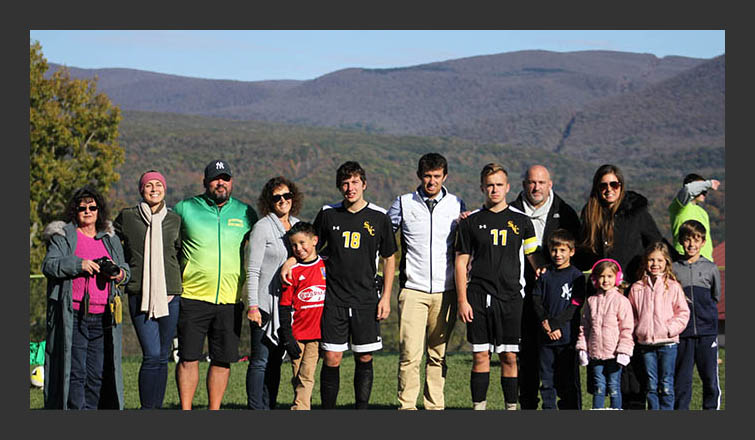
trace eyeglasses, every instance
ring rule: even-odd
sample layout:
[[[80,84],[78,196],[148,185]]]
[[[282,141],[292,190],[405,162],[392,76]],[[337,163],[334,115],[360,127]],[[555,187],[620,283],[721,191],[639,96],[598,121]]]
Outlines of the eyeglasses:
[[[609,184],[612,189],[617,190],[621,187],[621,183],[618,181],[612,181],[610,182],[600,182],[599,184],[599,188],[601,191],[608,190]]]
[[[78,212],[83,212],[87,210],[87,209],[91,212],[95,212],[98,210],[98,206],[94,205],[92,206],[78,206],[77,209]]]
[[[282,199],[289,200],[293,199],[294,195],[290,192],[285,193],[271,196],[274,203],[278,203]]]
[[[708,191],[706,190],[705,190],[700,193],[700,194],[704,196],[707,196]]]

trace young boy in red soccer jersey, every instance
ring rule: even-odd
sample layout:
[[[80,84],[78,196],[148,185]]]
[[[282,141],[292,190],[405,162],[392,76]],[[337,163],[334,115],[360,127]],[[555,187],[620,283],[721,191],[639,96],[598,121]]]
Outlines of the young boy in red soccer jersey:
[[[292,268],[291,274],[292,284],[284,285],[279,304],[281,326],[278,331],[282,344],[292,361],[293,375],[292,381],[295,397],[291,410],[309,410],[311,405],[311,396],[314,385],[314,377],[319,355],[319,344],[321,336],[321,320],[324,302],[326,285],[326,275],[324,262],[318,255],[316,249],[318,239],[313,224],[301,221],[291,227],[287,234],[292,250],[297,262]]]

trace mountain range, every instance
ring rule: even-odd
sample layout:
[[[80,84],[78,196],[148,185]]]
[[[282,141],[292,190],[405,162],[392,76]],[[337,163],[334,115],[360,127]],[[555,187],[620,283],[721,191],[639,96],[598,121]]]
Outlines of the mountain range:
[[[673,149],[702,145],[723,145],[725,89],[725,55],[709,60],[672,56],[658,58],[653,55],[603,51],[561,53],[542,51],[522,51],[466,58],[393,69],[344,69],[307,81],[280,80],[250,82],[191,78],[127,69],[69,69],[75,78],[98,78],[98,89],[106,93],[121,109],[200,115],[222,118],[350,129],[386,134],[459,137],[481,142],[494,142],[581,155],[583,150],[630,149],[662,146]]]
[[[202,165],[219,154],[236,165],[249,187],[238,190],[251,203],[266,179],[277,173],[301,179],[310,193],[305,213],[312,216],[320,204],[338,197],[331,180],[340,160],[362,160],[370,175],[371,196],[382,204],[416,185],[413,170],[420,154],[433,150],[448,155],[456,191],[478,203],[477,174],[484,163],[499,160],[512,170],[512,197],[518,190],[519,174],[528,163],[547,162],[565,199],[579,209],[585,200],[593,172],[601,163],[612,162],[623,168],[635,187],[651,196],[651,209],[660,227],[667,222],[665,208],[686,173],[693,171],[725,181],[725,55],[708,59],[603,51],[567,52],[523,51],[450,60],[393,69],[346,68],[311,80],[234,81],[193,78],[128,69],[68,69],[74,78],[97,78],[97,87],[124,111],[120,143],[126,148],[127,162],[120,167],[124,183],[115,186],[119,197],[133,200],[132,183],[144,169],[160,165],[174,175],[169,199],[174,201],[197,191]],[[709,201],[716,232],[723,238],[724,225],[723,186]],[[52,63],[50,72],[62,67]]]

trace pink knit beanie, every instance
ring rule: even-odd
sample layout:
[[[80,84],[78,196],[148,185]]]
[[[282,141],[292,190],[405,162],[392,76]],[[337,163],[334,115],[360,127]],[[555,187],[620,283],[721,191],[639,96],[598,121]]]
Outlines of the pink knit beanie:
[[[154,171],[149,171],[143,174],[139,182],[139,193],[142,194],[144,187],[148,181],[153,180],[159,180],[167,191],[167,187],[165,179],[162,174],[158,172],[153,170]]]

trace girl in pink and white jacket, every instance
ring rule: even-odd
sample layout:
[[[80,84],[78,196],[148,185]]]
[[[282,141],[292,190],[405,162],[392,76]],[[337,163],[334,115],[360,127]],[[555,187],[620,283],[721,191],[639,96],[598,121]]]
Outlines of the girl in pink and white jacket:
[[[622,272],[619,263],[612,259],[600,259],[593,265],[590,277],[596,289],[596,293],[588,297],[583,308],[580,329],[576,347],[579,353],[580,364],[588,367],[588,380],[593,384],[593,409],[600,409],[604,407],[606,394],[610,395],[610,408],[621,409],[622,403],[620,386],[622,367],[628,365],[634,344],[632,336],[634,325],[631,304],[618,288],[622,280]]]
[[[686,327],[689,317],[689,310],[682,287],[674,275],[668,246],[662,242],[656,242],[647,247],[643,257],[642,270],[639,275],[639,280],[632,285],[628,297],[632,306],[635,322],[634,336],[637,342],[637,350],[643,361],[645,372],[645,389],[648,409],[672,410],[674,403],[674,379],[676,358],[679,335]]]

